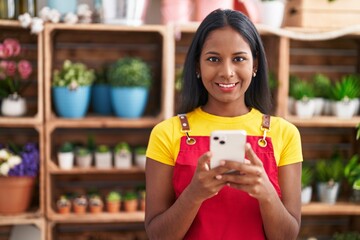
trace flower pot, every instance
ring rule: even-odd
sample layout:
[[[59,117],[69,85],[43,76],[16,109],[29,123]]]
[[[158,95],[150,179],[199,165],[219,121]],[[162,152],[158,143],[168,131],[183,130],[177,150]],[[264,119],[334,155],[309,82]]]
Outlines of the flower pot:
[[[103,9],[104,23],[115,24],[119,24],[137,26],[143,24],[146,13],[148,2],[148,0],[103,0],[102,3]]]
[[[51,8],[53,8],[57,10],[62,14],[65,14],[69,12],[75,13],[76,12],[77,4],[77,0],[66,1],[60,0],[47,0],[47,5]]]
[[[57,114],[62,117],[67,118],[80,118],[84,117],[89,107],[91,90],[90,86],[81,86],[74,90],[70,90],[69,88],[65,87],[52,87],[53,99],[54,103]]]
[[[111,91],[111,95],[112,103],[116,116],[126,118],[137,118],[141,117],[145,109],[148,99],[148,89],[143,87],[112,87]]]
[[[9,97],[3,99],[2,102],[1,107],[1,111],[2,115],[11,117],[15,117],[22,116],[26,113],[27,109],[26,100],[20,96],[14,97],[11,95],[7,96]]]
[[[136,166],[140,167],[141,169],[145,169],[146,161],[146,155],[140,154],[136,154],[135,157],[135,162]]]
[[[74,165],[74,153],[72,152],[58,152],[58,163],[60,168],[66,170],[72,169]]]
[[[114,155],[115,162],[115,167],[118,168],[130,168],[132,165],[132,156],[130,152],[119,152]]]
[[[314,116],[318,116],[322,115],[324,111],[325,99],[323,98],[314,98],[315,104]]]
[[[351,99],[353,100],[349,100],[337,101],[333,102],[333,112],[335,116],[339,118],[346,119],[352,118],[357,111],[357,99]]]
[[[312,187],[310,186],[306,186],[308,187],[303,188],[301,192],[301,200],[302,204],[306,204],[310,203],[312,196]]]
[[[338,196],[339,190],[339,186],[341,186],[337,182],[331,185],[330,186],[327,182],[325,183],[318,183],[317,186],[318,197],[319,201],[330,204],[335,204]]]
[[[195,18],[196,21],[201,21],[211,12],[219,8],[224,9],[233,9],[233,0],[196,0],[195,3],[196,4],[195,9],[196,9]]]
[[[315,109],[315,104],[314,100],[308,100],[304,101],[300,100],[296,100],[298,101],[295,101],[295,111],[296,115],[300,118],[309,118],[313,117]]]
[[[128,200],[124,201],[124,210],[127,212],[133,212],[137,211],[138,204],[138,200],[136,199],[130,199],[132,200]]]
[[[31,202],[35,180],[35,177],[0,177],[0,214],[17,214],[25,212],[29,207]]]
[[[161,10],[162,22],[163,24],[174,23],[185,23],[190,22],[191,18],[192,1],[188,0],[162,0],[161,3]]]
[[[96,168],[104,169],[107,168],[112,168],[112,156],[111,152],[102,153],[96,152],[95,153],[95,164]]]
[[[110,86],[107,84],[97,84],[93,86],[92,85],[91,102],[92,108],[94,112],[99,114],[102,115],[111,115],[112,113],[112,107],[110,95]]]
[[[92,161],[92,156],[90,153],[89,155],[83,156],[77,156],[75,157],[76,163],[77,166],[81,168],[87,168],[91,167]]]
[[[101,213],[103,210],[103,205],[90,205],[90,212],[94,214],[99,213]]]
[[[107,201],[107,211],[110,213],[116,213],[120,211],[120,201]]]
[[[261,17],[261,22],[262,24],[277,28],[281,27],[283,20],[284,12],[285,8],[285,4],[283,1],[277,0],[279,1],[262,1],[260,5]]]

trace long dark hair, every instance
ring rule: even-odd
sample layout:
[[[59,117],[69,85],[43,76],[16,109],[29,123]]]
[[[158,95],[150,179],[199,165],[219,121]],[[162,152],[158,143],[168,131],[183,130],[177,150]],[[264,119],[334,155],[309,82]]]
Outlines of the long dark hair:
[[[256,77],[252,79],[251,83],[245,94],[245,104],[249,107],[253,107],[266,114],[270,114],[271,110],[271,97],[268,85],[268,74],[267,63],[264,48],[260,36],[252,22],[243,14],[240,12],[228,9],[226,10],[217,9],[212,12],[202,21],[195,34],[186,56],[183,75],[183,86],[181,94],[181,102],[179,112],[184,113],[190,112],[197,107],[202,106],[208,101],[208,93],[201,80],[197,79],[196,74],[196,68],[199,64],[200,55],[205,41],[210,32],[228,25],[241,34],[250,46],[253,58],[258,60],[258,65]]]

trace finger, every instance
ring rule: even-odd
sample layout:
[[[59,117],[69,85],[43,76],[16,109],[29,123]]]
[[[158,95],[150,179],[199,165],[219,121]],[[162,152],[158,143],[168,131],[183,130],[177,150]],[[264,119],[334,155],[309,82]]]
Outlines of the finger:
[[[200,156],[199,160],[198,158],[198,163],[197,168],[204,171],[208,171],[210,170],[209,165],[210,164],[211,152],[207,152]]]
[[[246,143],[245,148],[245,153],[248,158],[248,159],[252,164],[260,166],[264,165],[262,163],[262,162],[257,156],[253,150],[250,144],[248,143]]]

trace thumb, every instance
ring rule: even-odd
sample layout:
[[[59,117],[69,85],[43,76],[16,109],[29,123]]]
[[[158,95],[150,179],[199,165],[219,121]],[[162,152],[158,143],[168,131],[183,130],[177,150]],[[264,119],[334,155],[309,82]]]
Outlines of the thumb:
[[[209,171],[210,167],[209,168],[210,164],[211,152],[205,152],[203,155],[202,154],[198,160],[197,169],[200,170],[205,171]]]

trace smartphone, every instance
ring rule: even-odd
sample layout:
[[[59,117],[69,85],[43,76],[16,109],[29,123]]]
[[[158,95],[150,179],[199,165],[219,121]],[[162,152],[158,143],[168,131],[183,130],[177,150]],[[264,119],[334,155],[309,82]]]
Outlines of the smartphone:
[[[210,168],[213,168],[219,166],[221,160],[230,160],[235,161],[244,162],[245,156],[245,150],[246,138],[247,134],[245,130],[216,130],[211,133],[210,140],[210,150],[212,153],[212,157],[210,163]]]

